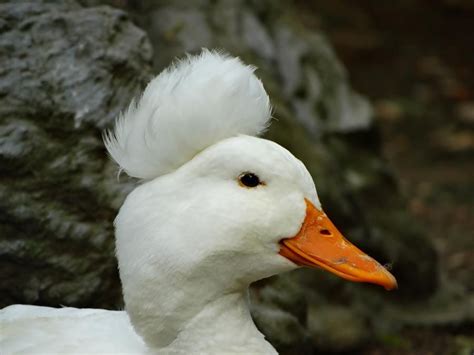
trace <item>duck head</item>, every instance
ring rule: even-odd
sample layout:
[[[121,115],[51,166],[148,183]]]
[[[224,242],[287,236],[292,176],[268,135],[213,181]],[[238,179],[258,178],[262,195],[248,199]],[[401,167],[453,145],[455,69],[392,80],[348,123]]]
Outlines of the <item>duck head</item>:
[[[160,348],[173,341],[182,326],[205,306],[220,296],[245,290],[251,282],[282,272],[305,266],[321,268],[348,280],[378,284],[388,289],[396,287],[395,278],[383,267],[344,238],[323,212],[313,180],[302,162],[276,143],[257,137],[268,126],[270,118],[270,103],[262,84],[253,74],[254,68],[246,66],[236,58],[204,50],[200,55],[188,58],[167,69],[151,82],[138,102],[131,105],[118,121],[114,132],[106,135],[105,142],[111,157],[131,176],[143,179],[142,183],[127,197],[115,221],[117,254],[126,307],[135,327],[148,343]]]
[[[202,151],[191,160],[174,172],[144,184],[130,194],[117,219],[117,247],[121,270],[127,269],[124,265],[124,260],[147,260],[157,271],[169,269],[217,284],[223,292],[244,287],[254,281],[302,266],[322,268],[348,280],[376,283],[390,290],[396,286],[395,278],[381,265],[354,246],[342,236],[323,211],[312,178],[302,162],[278,144],[261,138],[243,135],[223,140]],[[130,235],[140,235],[122,248],[122,235],[128,243]],[[134,267],[133,275],[141,273]],[[128,255],[139,251],[134,249],[140,249],[139,255]]]

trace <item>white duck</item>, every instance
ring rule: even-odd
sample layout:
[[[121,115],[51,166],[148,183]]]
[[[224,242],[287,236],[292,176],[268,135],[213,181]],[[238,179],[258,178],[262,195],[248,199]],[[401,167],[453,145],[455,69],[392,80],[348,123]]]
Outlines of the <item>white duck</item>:
[[[58,309],[21,305],[10,306],[1,311],[1,354],[34,353],[168,353],[175,354],[206,353],[277,353],[252,322],[247,303],[247,289],[251,282],[304,265],[323,268],[348,280],[380,284],[388,289],[396,287],[395,278],[378,263],[345,240],[322,211],[313,181],[305,166],[289,152],[277,144],[257,137],[270,123],[270,106],[268,97],[261,83],[253,74],[254,68],[244,65],[239,59],[204,50],[200,55],[186,58],[163,72],[149,84],[137,104],[133,103],[117,123],[114,133],[106,135],[105,143],[111,156],[129,175],[145,180],[127,198],[115,220],[117,256],[127,311],[65,308]]]

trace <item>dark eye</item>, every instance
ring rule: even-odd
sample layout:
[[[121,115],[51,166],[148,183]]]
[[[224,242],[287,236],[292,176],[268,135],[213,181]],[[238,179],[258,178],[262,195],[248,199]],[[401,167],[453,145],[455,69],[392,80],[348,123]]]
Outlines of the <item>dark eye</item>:
[[[257,186],[261,184],[261,182],[258,176],[252,173],[246,172],[248,173],[244,173],[239,176],[239,183],[243,186],[249,187],[252,188]]]

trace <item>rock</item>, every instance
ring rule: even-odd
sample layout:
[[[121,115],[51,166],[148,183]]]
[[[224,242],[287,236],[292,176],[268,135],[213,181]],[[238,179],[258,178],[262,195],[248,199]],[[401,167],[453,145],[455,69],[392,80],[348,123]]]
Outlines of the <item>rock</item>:
[[[21,3],[13,2],[0,4],[1,31],[0,38],[0,218],[1,271],[2,275],[0,307],[13,303],[27,303],[56,306],[61,305],[100,307],[117,307],[122,301],[115,260],[112,222],[119,206],[130,186],[130,182],[117,183],[115,168],[107,157],[101,139],[102,130],[111,125],[115,117],[143,87],[150,77],[151,47],[144,32],[132,24],[124,12],[106,7],[84,9],[73,1],[56,4],[38,1]]]
[[[275,57],[275,50],[274,46],[273,41],[266,29],[261,23],[256,16],[256,15],[249,11],[245,11],[242,16],[242,38],[248,47],[250,49],[266,60],[272,61]]]
[[[311,348],[311,343],[306,331],[297,318],[292,313],[284,311],[275,305],[262,303],[257,306],[254,304],[251,305],[253,318],[258,328],[265,331],[267,340],[271,342],[276,347],[281,350],[290,349],[296,353],[304,353]]]
[[[466,101],[459,104],[456,109],[458,115],[461,121],[467,124],[474,124],[474,102],[472,101]]]
[[[352,351],[362,344],[361,343],[369,337],[366,324],[364,324],[364,320],[357,313],[350,309],[338,306],[331,306],[326,304],[321,307],[313,304],[308,310],[308,331],[313,342],[321,349],[336,351]]]
[[[152,37],[152,41],[154,48],[157,53],[163,52],[172,53],[173,56],[180,56],[186,52],[195,52],[199,50],[203,47],[213,47],[213,35],[210,27],[206,20],[205,12],[198,7],[186,7],[182,9],[178,9],[174,6],[162,7],[159,11],[153,11],[150,16],[151,30],[155,33],[159,33],[159,37]],[[169,58],[156,56],[155,61],[157,67],[163,67],[168,65],[170,61],[164,62]]]

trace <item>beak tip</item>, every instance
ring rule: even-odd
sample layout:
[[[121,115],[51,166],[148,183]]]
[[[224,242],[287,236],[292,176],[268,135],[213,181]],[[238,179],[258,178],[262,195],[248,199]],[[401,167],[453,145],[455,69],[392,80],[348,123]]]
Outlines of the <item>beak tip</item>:
[[[398,283],[395,277],[389,272],[385,270],[384,275],[384,279],[382,283],[381,281],[381,285],[388,291],[394,290],[398,289]]]

